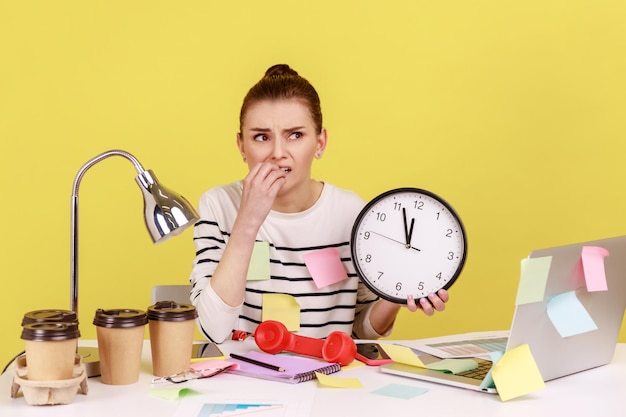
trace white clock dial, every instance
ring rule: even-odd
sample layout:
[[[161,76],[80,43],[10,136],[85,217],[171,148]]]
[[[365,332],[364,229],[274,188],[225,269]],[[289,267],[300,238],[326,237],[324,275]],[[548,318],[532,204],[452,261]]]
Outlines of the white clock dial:
[[[441,289],[448,289],[458,277],[465,263],[467,247],[465,232],[462,222],[456,213],[448,203],[433,193],[415,188],[401,188],[381,194],[365,206],[358,217],[353,228],[351,246],[353,262],[362,281],[374,292],[383,298],[396,303],[405,303],[409,294],[417,300]]]

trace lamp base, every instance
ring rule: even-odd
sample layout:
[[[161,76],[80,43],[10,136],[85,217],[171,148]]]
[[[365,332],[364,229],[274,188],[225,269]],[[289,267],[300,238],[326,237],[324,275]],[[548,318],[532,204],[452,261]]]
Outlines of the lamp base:
[[[92,347],[78,347],[78,354],[82,357],[82,362],[85,366],[87,377],[95,377],[101,375],[100,365],[100,361],[98,348]]]

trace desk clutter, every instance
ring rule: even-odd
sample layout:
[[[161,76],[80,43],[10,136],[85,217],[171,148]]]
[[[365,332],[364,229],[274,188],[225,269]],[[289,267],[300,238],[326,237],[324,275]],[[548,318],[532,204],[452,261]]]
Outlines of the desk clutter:
[[[136,383],[139,379],[145,326],[149,325],[154,375],[162,377],[177,373],[188,368],[191,361],[194,328],[197,311],[193,305],[179,304],[172,301],[159,301],[145,311],[136,309],[97,309],[92,324],[96,326],[100,362],[99,366],[101,382],[108,385],[124,385]],[[16,369],[11,391],[11,398],[17,398],[21,388],[26,402],[31,405],[71,404],[77,391],[87,395],[87,377],[97,375],[88,375],[78,348],[79,326],[76,312],[56,309],[47,309],[28,312],[23,316],[21,337],[25,343],[25,353],[16,359]]]

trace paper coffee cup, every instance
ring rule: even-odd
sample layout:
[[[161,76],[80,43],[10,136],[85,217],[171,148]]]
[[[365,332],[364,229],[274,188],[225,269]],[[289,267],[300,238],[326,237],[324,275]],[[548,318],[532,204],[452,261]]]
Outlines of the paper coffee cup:
[[[97,309],[93,323],[96,327],[100,360],[101,380],[104,384],[115,385],[125,385],[134,383],[139,380],[145,326],[148,320],[145,311],[132,309],[113,309],[107,310]]]
[[[149,329],[153,369],[153,375],[158,376],[169,376],[184,371],[190,367],[195,324],[195,320],[198,316],[195,306],[188,304],[178,304],[173,301],[160,301],[148,308]]]
[[[29,380],[65,380],[73,378],[73,371],[77,348],[77,341],[80,335],[77,323],[47,322],[26,323],[23,327],[21,337],[25,342],[25,348],[27,364],[27,376]]]

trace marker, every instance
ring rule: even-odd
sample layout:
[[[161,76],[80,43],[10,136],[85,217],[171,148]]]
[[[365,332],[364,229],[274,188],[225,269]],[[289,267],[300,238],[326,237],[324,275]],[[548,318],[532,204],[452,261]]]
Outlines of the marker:
[[[281,367],[263,362],[259,361],[243,356],[232,353],[231,352],[230,357],[255,365],[269,369],[279,372],[285,372],[285,369]]]

